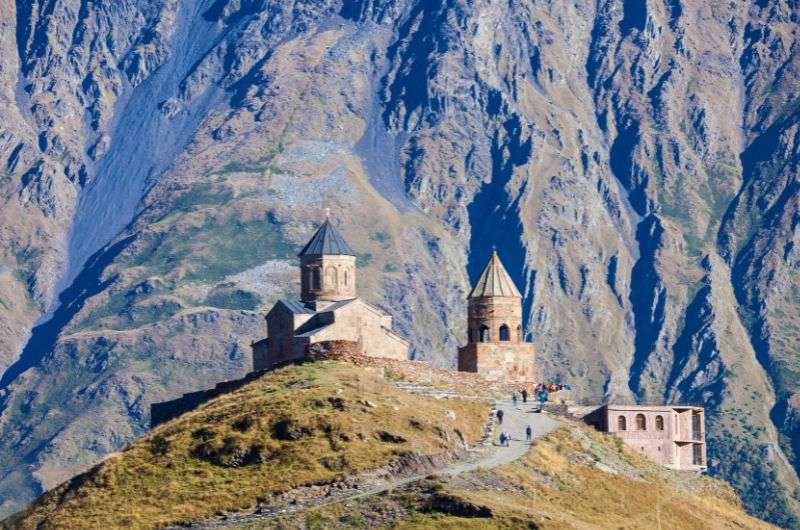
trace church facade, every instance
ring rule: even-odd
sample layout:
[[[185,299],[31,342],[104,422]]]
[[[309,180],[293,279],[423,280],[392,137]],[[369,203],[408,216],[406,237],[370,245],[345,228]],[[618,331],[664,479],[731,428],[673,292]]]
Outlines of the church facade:
[[[267,337],[253,344],[253,371],[266,370],[304,358],[310,345],[321,342],[340,340],[358,343],[363,355],[401,360],[409,359],[409,343],[392,330],[392,317],[358,297],[356,287],[357,271],[356,254],[327,219],[320,227],[300,253],[301,295],[299,299],[283,299],[278,301],[266,316]]]
[[[468,343],[458,351],[458,371],[477,372],[489,380],[498,380],[528,382],[534,381],[534,344],[524,341],[524,331],[522,327],[522,298],[516,286],[500,260],[497,252],[493,251],[490,259],[468,297]]]

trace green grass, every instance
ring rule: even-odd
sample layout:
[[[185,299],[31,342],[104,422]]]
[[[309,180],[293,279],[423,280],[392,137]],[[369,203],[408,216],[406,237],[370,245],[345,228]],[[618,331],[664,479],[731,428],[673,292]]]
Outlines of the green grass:
[[[385,232],[381,231],[377,231],[370,235],[370,239],[379,243],[383,249],[388,249],[391,243],[391,235]]]
[[[203,183],[192,188],[178,197],[173,204],[173,211],[190,212],[195,210],[199,206],[221,205],[230,202],[233,198],[233,194],[231,190],[227,189],[217,189],[211,184],[207,183]]]
[[[276,156],[284,151],[284,146],[282,142],[279,142],[276,148],[272,150],[262,157],[255,160],[248,160],[232,161],[225,164],[211,174],[215,175],[224,175],[234,173],[262,173],[269,170],[277,174],[283,174],[284,172],[275,166],[272,162]]]
[[[209,306],[225,309],[255,310],[261,304],[261,299],[258,294],[248,291],[226,287],[222,287],[214,290],[207,296],[204,303]]]

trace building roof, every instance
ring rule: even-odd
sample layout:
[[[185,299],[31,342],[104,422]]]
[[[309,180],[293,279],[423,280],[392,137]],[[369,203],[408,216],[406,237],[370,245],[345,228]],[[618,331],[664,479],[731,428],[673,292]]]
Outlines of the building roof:
[[[330,220],[326,219],[299,254],[299,256],[318,255],[342,255],[355,256],[354,252],[330,222]]]
[[[316,312],[312,309],[307,307],[306,305],[299,301],[294,299],[281,299],[280,302],[281,303],[294,314],[315,314]]]
[[[493,250],[492,254],[487,264],[475,285],[469,294],[469,298],[492,297],[492,296],[503,297],[514,297],[521,298],[521,295],[499,258],[497,252]]]

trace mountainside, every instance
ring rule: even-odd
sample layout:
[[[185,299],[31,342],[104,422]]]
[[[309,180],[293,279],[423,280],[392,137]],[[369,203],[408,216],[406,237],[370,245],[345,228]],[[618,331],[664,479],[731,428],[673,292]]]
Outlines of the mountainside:
[[[691,473],[669,471],[626,448],[619,439],[604,436],[574,424],[563,425],[530,447],[526,442],[518,460],[499,467],[486,467],[452,476],[439,468],[476,443],[484,432],[489,405],[476,399],[437,399],[411,394],[393,385],[386,370],[326,362],[289,367],[264,375],[239,390],[212,400],[196,410],[162,426],[99,465],[48,492],[17,517],[0,523],[2,528],[151,528],[202,522],[209,528],[432,528],[575,528],[617,524],[645,529],[659,523],[671,528],[775,528],[745,514],[729,485]],[[408,478],[412,479],[380,493],[372,493],[372,483]],[[543,421],[544,415],[518,411],[525,420]],[[503,454],[512,448],[484,448]]]
[[[418,358],[453,367],[456,347],[465,339],[465,294],[494,244],[525,298],[524,315],[543,379],[562,378],[584,399],[699,402],[707,406],[711,472],[732,481],[749,511],[786,527],[800,527],[800,187],[800,68],[797,1],[722,2],[633,0],[489,2],[400,0],[122,0],[110,3],[67,0],[0,0],[0,413],[0,516],[8,514],[147,431],[149,404],[243,375],[249,369],[249,344],[264,334],[262,315],[277,298],[299,292],[295,255],[327,208],[359,258],[359,293],[392,314]]]

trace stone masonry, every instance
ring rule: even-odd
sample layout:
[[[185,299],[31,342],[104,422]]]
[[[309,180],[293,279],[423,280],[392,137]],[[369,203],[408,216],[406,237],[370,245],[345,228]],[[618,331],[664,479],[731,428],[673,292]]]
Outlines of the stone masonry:
[[[409,342],[392,330],[392,317],[356,296],[356,255],[327,219],[300,253],[301,300],[287,299],[279,300],[266,316],[267,337],[253,344],[253,369],[257,371],[269,369],[302,359],[312,344],[330,341],[347,341],[356,343],[364,355],[402,360],[408,358]]]
[[[522,318],[521,295],[494,250],[489,261],[468,297],[468,344],[458,350],[458,371],[477,372],[489,380],[534,381],[534,345],[525,341],[522,326]]]
[[[664,466],[676,469],[701,471],[707,468],[705,437],[704,411],[703,407],[670,405],[656,406],[630,405],[609,405],[602,406],[583,416],[583,420],[600,431],[617,435],[629,446]]]

